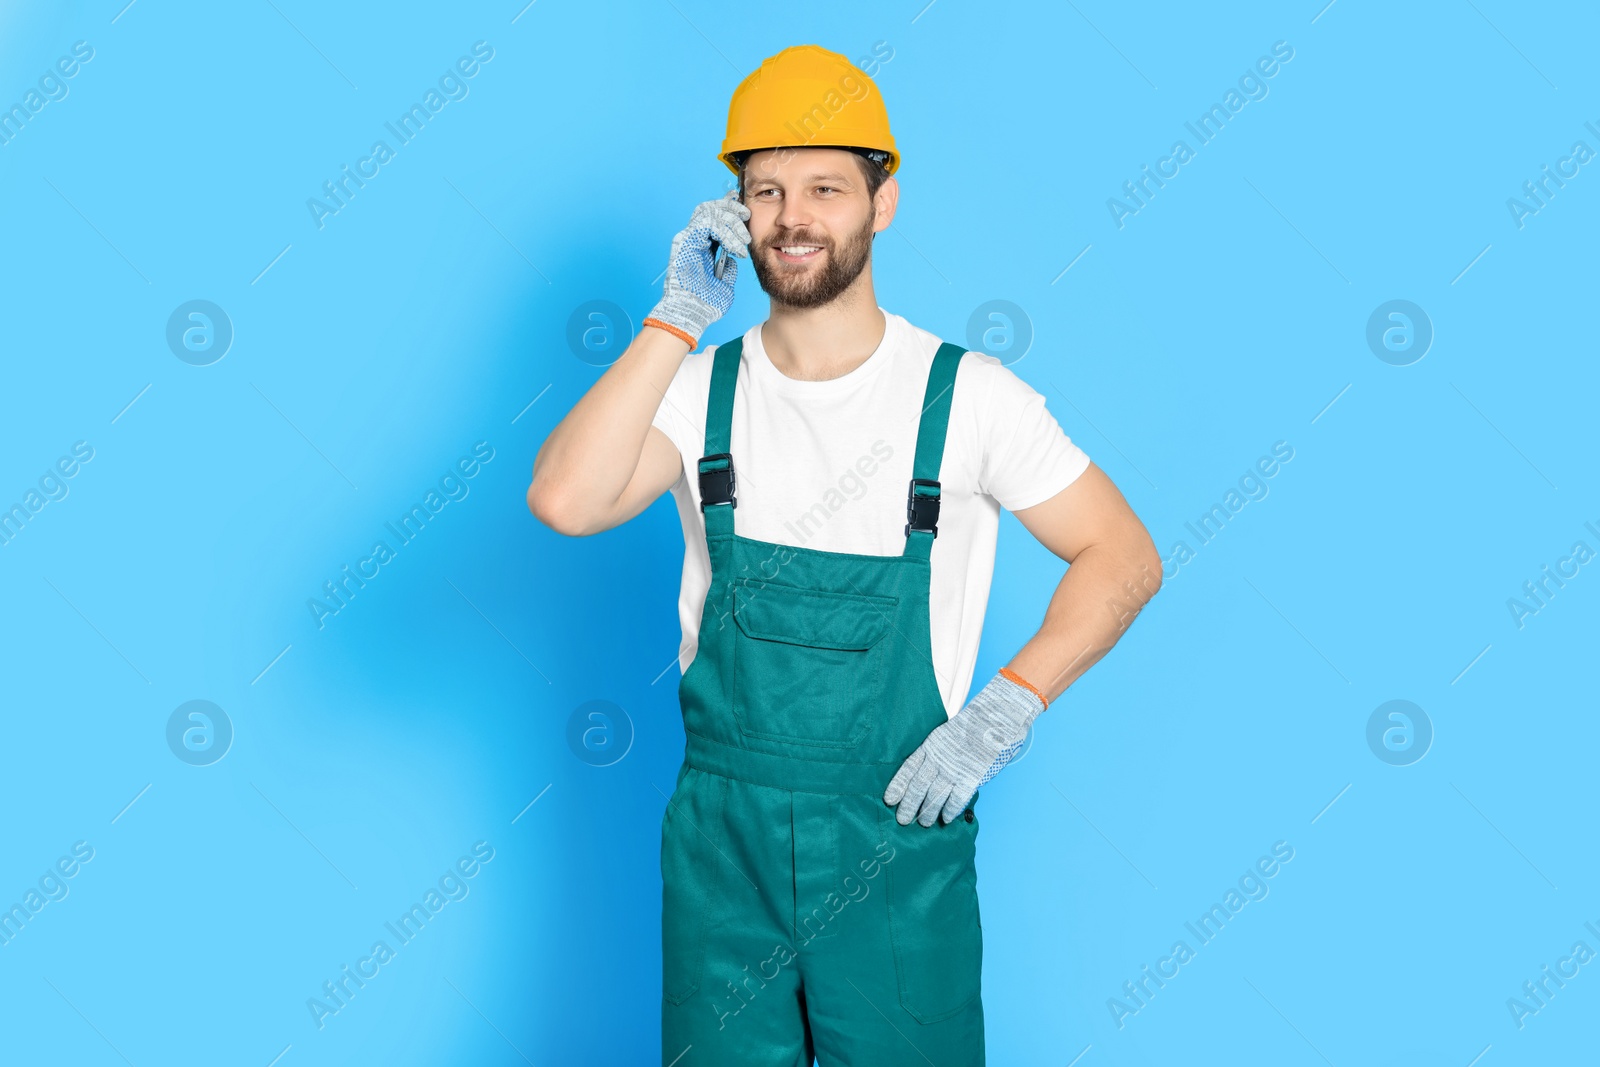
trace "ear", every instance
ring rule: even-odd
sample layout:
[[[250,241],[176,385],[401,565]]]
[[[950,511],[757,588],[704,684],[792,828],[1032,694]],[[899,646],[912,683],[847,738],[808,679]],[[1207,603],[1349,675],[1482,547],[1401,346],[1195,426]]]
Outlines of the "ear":
[[[898,184],[896,179],[890,175],[881,186],[874,197],[874,205],[876,213],[873,225],[874,233],[885,231],[892,223],[898,203]]]

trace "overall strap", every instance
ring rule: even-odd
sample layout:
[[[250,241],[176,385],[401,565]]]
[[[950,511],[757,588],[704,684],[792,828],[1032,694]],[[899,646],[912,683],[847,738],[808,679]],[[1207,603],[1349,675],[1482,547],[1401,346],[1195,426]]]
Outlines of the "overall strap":
[[[699,488],[708,541],[714,538],[731,538],[734,533],[734,517],[736,480],[732,456],[729,452],[735,389],[742,348],[742,336],[717,346],[715,350],[705,422],[705,454],[698,462]],[[714,570],[720,553],[713,549],[711,555]]]
[[[930,559],[932,543],[936,536],[940,497],[939,473],[946,441],[949,412],[958,366],[966,350],[949,343],[941,343],[930,368],[918,430],[912,478],[908,489],[905,555]]]

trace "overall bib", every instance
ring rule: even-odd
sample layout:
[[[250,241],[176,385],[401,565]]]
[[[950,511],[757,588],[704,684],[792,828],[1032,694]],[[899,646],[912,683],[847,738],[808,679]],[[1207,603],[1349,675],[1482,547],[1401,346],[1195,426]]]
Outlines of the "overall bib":
[[[902,554],[886,556],[822,551],[737,536],[734,463],[728,451],[741,340],[716,348],[698,473],[711,569],[696,655],[679,686],[687,748],[662,825],[663,931],[663,1064],[678,1067],[811,1067],[814,1055],[822,1067],[981,1067],[985,1063],[980,982],[982,941],[975,872],[976,798],[952,824],[900,826],[882,794],[900,765],[947,716],[933,668],[929,619],[930,557],[938,512],[939,474],[956,371],[964,350],[944,343],[932,363],[920,418]]]

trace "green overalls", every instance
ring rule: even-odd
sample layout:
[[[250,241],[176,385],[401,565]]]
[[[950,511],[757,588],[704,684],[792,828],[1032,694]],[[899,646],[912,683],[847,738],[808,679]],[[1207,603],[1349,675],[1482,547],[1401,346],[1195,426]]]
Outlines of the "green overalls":
[[[929,615],[930,557],[938,511],[939,474],[960,348],[944,343],[931,366],[919,425],[903,555],[888,556],[822,551],[737,536],[734,463],[728,450],[741,340],[716,348],[706,418],[706,451],[698,470],[711,572],[695,657],[679,686],[687,751],[663,819],[663,1065],[677,1067],[811,1067],[814,1055],[823,1067],[981,1067],[985,1063],[980,988],[982,943],[974,859],[978,826],[971,804],[954,823],[900,826],[882,794],[900,765],[947,716],[932,664]]]

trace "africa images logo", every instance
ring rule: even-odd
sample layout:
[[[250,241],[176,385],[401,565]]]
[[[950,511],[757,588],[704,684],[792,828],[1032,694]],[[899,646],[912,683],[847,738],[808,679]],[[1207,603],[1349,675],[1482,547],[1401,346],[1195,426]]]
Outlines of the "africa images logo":
[[[319,630],[324,629],[326,620],[342,611],[370,581],[382,573],[381,568],[397,558],[398,550],[414,541],[449,503],[464,500],[470,493],[470,481],[495,457],[495,450],[486,440],[474,444],[471,457],[464,456],[438,480],[437,488],[429,488],[421,501],[413,505],[395,521],[386,522],[385,527],[395,542],[392,547],[387,539],[376,540],[369,554],[356,562],[354,569],[348,563],[342,566],[336,579],[324,580],[322,595],[307,598],[306,605]]]
[[[493,47],[481,40],[474,43],[471,56],[461,55],[452,68],[447,68],[437,79],[437,88],[430,86],[423,95],[422,102],[415,102],[392,122],[385,122],[384,126],[395,138],[394,148],[382,138],[373,143],[367,155],[357,160],[353,171],[349,164],[342,164],[340,174],[336,179],[323,182],[323,198],[313,197],[307,199],[306,206],[318,230],[325,229],[325,218],[339,214],[368,182],[378,176],[382,167],[396,158],[398,148],[409,144],[425,127],[432,117],[443,111],[447,103],[466,99],[470,91],[467,81],[475,76],[495,55]]]
[[[1227,125],[1249,102],[1266,100],[1270,90],[1268,84],[1295,55],[1294,48],[1286,41],[1280,40],[1273,43],[1271,56],[1261,55],[1252,68],[1247,68],[1237,81],[1237,89],[1230,87],[1219,102],[1215,102],[1192,122],[1187,121],[1183,124],[1195,140],[1196,146],[1192,147],[1183,139],[1175,140],[1166,156],[1157,159],[1153,172],[1149,164],[1142,165],[1140,177],[1123,182],[1122,191],[1127,200],[1111,197],[1105,202],[1108,212],[1117,229],[1124,229],[1126,219],[1140,213],[1169,180],[1176,178],[1183,167],[1196,157],[1198,147],[1204,147],[1224,131]]]

